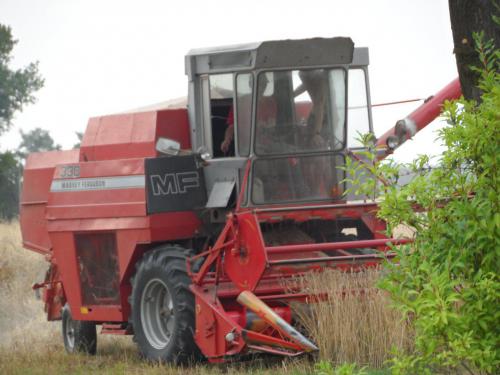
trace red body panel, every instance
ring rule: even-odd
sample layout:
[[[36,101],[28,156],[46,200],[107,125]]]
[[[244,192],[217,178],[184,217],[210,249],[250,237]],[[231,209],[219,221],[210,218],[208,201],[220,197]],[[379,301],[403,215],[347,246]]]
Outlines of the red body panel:
[[[34,153],[29,155],[26,161],[24,172],[24,181],[21,194],[20,223],[23,242],[23,246],[29,249],[46,254],[50,253],[52,247],[47,230],[47,223],[45,213],[46,205],[48,201],[49,190],[53,177],[55,166],[60,163],[70,163],[78,161],[78,150],[72,150],[68,151],[54,151],[42,153]]]
[[[158,156],[155,147],[158,137],[165,137],[179,141],[183,148],[190,148],[189,127],[186,109],[181,108],[129,114],[121,114],[94,118],[90,120],[79,150],[49,152],[30,155],[26,164],[21,202],[21,228],[25,247],[48,255],[52,263],[58,266],[57,280],[49,280],[55,285],[64,285],[64,297],[69,303],[75,319],[99,321],[127,321],[129,312],[127,298],[130,292],[129,278],[135,261],[151,243],[191,238],[199,228],[200,221],[194,212],[182,212],[147,215],[144,181],[144,158]],[[112,305],[87,306],[81,311],[83,304],[81,281],[75,234],[112,233],[115,239],[118,277],[121,301]],[[125,185],[102,190],[89,184],[103,178]],[[48,318],[58,318],[58,314],[52,312]],[[135,187],[129,183],[130,177],[134,178]],[[51,307],[53,300],[46,303]]]
[[[249,212],[240,215],[238,219],[238,239],[230,251],[226,253],[224,261],[224,271],[240,290],[254,290],[259,282],[266,267],[267,259],[264,249],[264,244],[260,230],[260,225],[255,216]]]
[[[165,110],[137,113],[120,114],[91,118],[89,122],[81,144],[80,153],[80,161],[116,160],[121,159],[153,157],[157,155],[155,148],[156,140],[160,137],[165,137],[179,141],[183,149],[190,148],[189,127],[186,109],[169,109]]]

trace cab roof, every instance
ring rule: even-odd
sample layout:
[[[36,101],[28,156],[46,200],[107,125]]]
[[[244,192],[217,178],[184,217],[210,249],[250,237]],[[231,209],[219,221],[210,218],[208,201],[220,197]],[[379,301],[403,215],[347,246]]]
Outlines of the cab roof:
[[[333,65],[349,65],[353,62],[354,50],[354,44],[350,38],[344,37],[335,37],[333,38],[318,38],[293,40],[266,41],[257,43],[241,44],[228,46],[197,49],[191,50],[186,56],[186,73],[190,78],[197,74],[204,74],[243,70],[251,70],[296,67],[311,67]]]

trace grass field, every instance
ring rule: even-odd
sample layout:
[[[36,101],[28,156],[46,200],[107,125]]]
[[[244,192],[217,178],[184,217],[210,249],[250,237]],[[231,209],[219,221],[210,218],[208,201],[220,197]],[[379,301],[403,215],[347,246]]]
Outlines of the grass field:
[[[63,347],[59,322],[47,322],[41,301],[36,299],[31,288],[33,282],[43,280],[47,265],[42,256],[22,249],[18,223],[0,223],[0,374],[189,374],[308,374],[315,373],[313,360],[302,358],[298,360],[256,357],[247,361],[223,365],[202,364],[192,368],[174,368],[158,364],[147,363],[141,360],[130,337],[98,335],[98,351],[95,357],[66,354]],[[385,374],[384,367],[392,346],[409,349],[409,327],[401,323],[399,315],[389,308],[387,298],[373,287],[378,274],[374,271],[369,273],[348,276],[337,272],[326,272],[321,275],[314,275],[306,280],[299,280],[309,290],[314,292],[327,286],[331,298],[327,301],[305,307],[295,306],[309,332],[321,348],[320,358],[338,364],[349,362],[375,369],[368,374]],[[337,298],[344,288],[361,288],[368,291],[361,296],[353,294]]]

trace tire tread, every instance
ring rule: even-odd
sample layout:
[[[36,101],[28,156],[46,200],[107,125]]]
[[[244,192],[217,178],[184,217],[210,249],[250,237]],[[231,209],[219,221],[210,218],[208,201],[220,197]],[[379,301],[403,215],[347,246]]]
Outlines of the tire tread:
[[[134,329],[134,340],[137,344],[140,352],[143,357],[149,360],[156,361],[171,362],[177,364],[189,362],[200,358],[200,352],[194,340],[194,326],[195,322],[194,301],[194,297],[189,288],[191,281],[187,273],[186,264],[186,259],[190,251],[176,245],[163,245],[145,253],[141,261],[136,264],[136,271],[135,275],[131,277],[132,292],[129,298],[131,309],[129,323],[134,327],[134,309],[139,307],[134,306],[134,301],[139,301],[141,297],[135,294],[139,293],[138,288],[138,284],[141,280],[141,276],[148,271],[158,267],[163,268],[171,285],[173,297],[176,301],[177,323],[177,334],[173,335],[171,339],[175,341],[168,344],[171,348],[165,351],[161,358],[154,358],[148,353],[147,342],[138,334],[138,330]]]

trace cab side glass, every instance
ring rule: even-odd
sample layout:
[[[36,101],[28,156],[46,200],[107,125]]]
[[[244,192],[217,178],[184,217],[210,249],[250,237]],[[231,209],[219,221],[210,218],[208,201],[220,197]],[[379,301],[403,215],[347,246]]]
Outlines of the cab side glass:
[[[342,69],[334,69],[329,72],[330,98],[331,103],[330,107],[330,111],[333,140],[333,143],[330,148],[334,150],[339,150],[345,147],[345,135],[346,129],[345,125],[346,117],[346,71]]]
[[[359,135],[370,132],[368,107],[367,100],[366,79],[364,70],[360,69],[350,69],[349,74],[348,101],[349,105],[348,112],[348,147],[352,148],[363,147],[359,140]]]
[[[236,79],[236,91],[237,113],[236,125],[238,149],[238,156],[248,156],[250,152],[250,145],[252,116],[253,86],[253,75],[249,73],[242,74],[239,74]]]
[[[210,106],[211,128],[211,133],[213,153],[214,158],[231,156],[235,156],[234,147],[234,130],[232,126],[234,124],[233,103],[234,90],[233,85],[233,73],[221,74],[210,75],[209,79],[210,85]],[[228,144],[223,145],[226,139]]]

